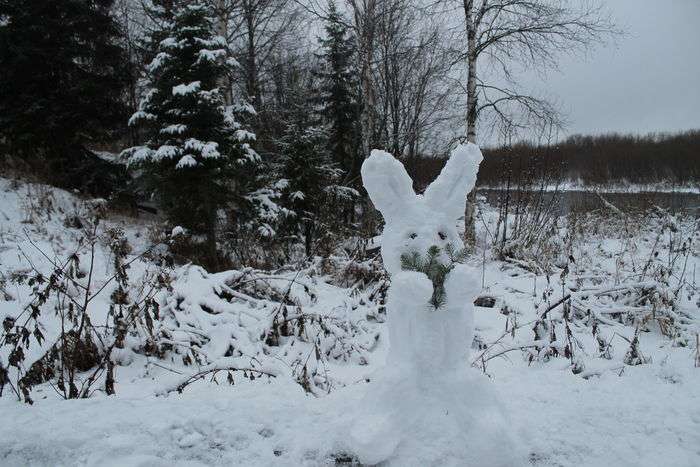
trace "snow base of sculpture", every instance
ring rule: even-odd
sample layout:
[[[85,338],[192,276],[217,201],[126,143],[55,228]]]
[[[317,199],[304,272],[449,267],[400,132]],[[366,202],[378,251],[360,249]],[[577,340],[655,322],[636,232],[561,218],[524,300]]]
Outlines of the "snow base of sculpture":
[[[442,465],[506,467],[518,466],[519,451],[510,433],[506,418],[486,378],[476,370],[465,370],[458,372],[435,374],[399,375],[392,371],[368,384],[362,409],[357,415],[350,434],[353,452],[361,463],[371,465],[387,461],[392,465],[410,466],[427,465]]]

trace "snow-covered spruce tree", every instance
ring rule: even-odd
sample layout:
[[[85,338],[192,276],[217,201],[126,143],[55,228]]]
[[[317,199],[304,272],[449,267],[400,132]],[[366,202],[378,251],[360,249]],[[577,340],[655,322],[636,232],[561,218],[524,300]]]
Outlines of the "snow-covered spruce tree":
[[[152,10],[159,23],[151,38],[154,56],[149,66],[149,86],[137,112],[131,117],[130,124],[143,124],[148,138],[143,145],[130,148],[124,152],[131,166],[136,166],[150,193],[155,196],[173,224],[183,226],[196,236],[205,240],[205,255],[198,259],[213,268],[218,267],[217,235],[220,213],[224,207],[244,206],[249,182],[259,159],[249,144],[255,135],[244,130],[237,119],[238,114],[249,109],[245,104],[225,106],[224,91],[218,85],[236,62],[228,54],[225,39],[214,34],[214,21],[207,6],[201,1],[170,1],[168,10],[153,4]]]
[[[293,215],[287,217],[287,226],[294,237],[303,239],[305,253],[307,257],[315,254],[318,241],[323,233],[327,234],[337,229],[339,216],[343,206],[348,204],[358,193],[353,189],[339,185],[343,172],[333,162],[328,150],[329,142],[328,135],[323,128],[311,126],[290,125],[280,144],[283,153],[282,160],[281,174],[287,182],[282,203]]]
[[[122,95],[126,82],[125,77],[126,57],[119,43],[121,32],[110,12],[113,0],[55,0],[49,1],[27,0],[0,0],[0,140],[9,154],[23,157],[38,174],[46,176],[51,183],[83,189],[97,175],[104,177],[93,184],[104,185],[112,174],[98,171],[103,165],[86,147],[92,143],[113,140],[115,128],[122,128],[126,115]],[[104,192],[104,186],[98,186],[97,190]]]
[[[359,154],[360,138],[359,115],[359,85],[357,81],[358,72],[353,67],[356,48],[354,40],[333,1],[329,1],[329,12],[325,28],[326,37],[319,39],[323,50],[320,57],[324,63],[319,74],[321,82],[321,113],[324,123],[328,125],[333,159],[346,174],[346,179],[355,183],[359,182],[359,170],[363,157]]]

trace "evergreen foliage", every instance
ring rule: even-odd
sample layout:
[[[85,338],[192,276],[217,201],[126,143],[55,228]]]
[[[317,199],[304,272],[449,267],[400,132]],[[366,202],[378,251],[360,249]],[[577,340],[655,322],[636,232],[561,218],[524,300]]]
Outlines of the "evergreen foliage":
[[[356,44],[333,1],[329,5],[329,12],[325,29],[326,37],[321,39],[323,67],[319,74],[321,82],[321,113],[323,120],[329,127],[330,142],[334,161],[343,169],[348,180],[357,180],[362,159],[359,154],[360,129],[359,124],[359,84],[357,78],[358,73],[354,66],[354,60],[356,56]]]
[[[406,253],[401,256],[401,268],[404,270],[422,272],[430,279],[433,284],[433,294],[430,301],[431,304],[436,310],[444,305],[446,298],[444,284],[447,276],[454,268],[456,264],[464,260],[467,255],[467,249],[455,250],[449,243],[445,248],[445,253],[449,259],[449,262],[445,264],[441,259],[442,249],[435,245],[431,246],[424,256],[418,252]]]
[[[153,57],[149,65],[149,87],[130,123],[143,125],[148,138],[143,145],[127,149],[124,153],[131,165],[138,167],[149,191],[155,195],[173,224],[181,225],[194,234],[206,235],[209,260],[217,257],[216,240],[220,209],[235,206],[241,210],[247,203],[246,195],[254,178],[254,171],[259,159],[249,144],[255,135],[244,130],[237,119],[240,113],[251,110],[245,105],[225,106],[224,91],[219,85],[235,63],[229,56],[225,40],[214,33],[214,24],[209,8],[202,2],[178,1],[168,10],[154,6],[152,11],[159,23],[151,38]]]
[[[11,154],[22,156],[36,169],[48,174],[49,180],[60,185],[85,188],[86,168],[93,171],[98,164],[95,156],[86,149],[88,145],[113,139],[116,129],[123,127],[125,108],[122,97],[126,81],[124,72],[127,61],[120,45],[120,29],[109,11],[114,0],[0,0],[0,133],[0,139]]]
[[[282,174],[285,178],[284,203],[293,215],[289,217],[287,222],[293,234],[303,237],[306,257],[311,256],[314,252],[314,243],[322,233],[330,233],[338,217],[338,209],[351,201],[357,193],[352,189],[338,185],[344,173],[333,162],[328,149],[329,142],[327,133],[321,128],[310,126],[305,128],[291,125],[281,143],[282,153]]]

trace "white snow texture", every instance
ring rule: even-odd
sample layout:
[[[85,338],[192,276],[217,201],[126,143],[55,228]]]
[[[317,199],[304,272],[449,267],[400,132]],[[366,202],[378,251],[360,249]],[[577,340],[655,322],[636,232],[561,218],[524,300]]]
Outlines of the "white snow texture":
[[[437,179],[427,189],[424,195],[416,195],[412,187],[412,181],[401,162],[384,151],[374,150],[361,168],[363,182],[374,204],[384,217],[386,223],[382,236],[382,255],[385,268],[393,276],[387,304],[389,339],[389,351],[384,370],[377,373],[370,384],[351,431],[353,447],[361,462],[372,464],[385,461],[423,465],[481,465],[487,459],[490,466],[517,465],[515,447],[499,404],[481,375],[470,369],[467,358],[473,335],[473,300],[480,290],[478,271],[460,263],[449,273],[445,282],[446,304],[435,311],[429,303],[434,285],[424,273],[401,270],[401,255],[414,252],[425,254],[433,244],[444,250],[449,243],[457,250],[464,247],[456,226],[458,218],[463,215],[467,195],[474,186],[482,155],[478,146],[470,143],[456,148]]]

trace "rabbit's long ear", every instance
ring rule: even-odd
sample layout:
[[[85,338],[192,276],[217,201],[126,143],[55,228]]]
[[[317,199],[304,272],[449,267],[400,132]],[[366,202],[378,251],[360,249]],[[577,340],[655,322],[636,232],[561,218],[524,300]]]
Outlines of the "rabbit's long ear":
[[[479,165],[483,158],[482,154],[478,146],[472,143],[458,145],[453,151],[449,159],[439,175],[429,186],[424,193],[425,200],[429,206],[438,211],[445,212],[455,220],[464,215],[466,196],[475,186]]]
[[[376,208],[381,212],[387,222],[398,219],[401,215],[406,215],[406,211],[415,201],[416,197],[412,187],[412,181],[401,162],[385,151],[373,150],[369,158],[364,161],[361,170],[363,184]]]

